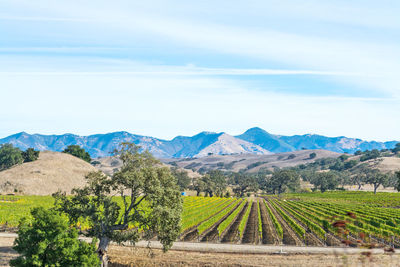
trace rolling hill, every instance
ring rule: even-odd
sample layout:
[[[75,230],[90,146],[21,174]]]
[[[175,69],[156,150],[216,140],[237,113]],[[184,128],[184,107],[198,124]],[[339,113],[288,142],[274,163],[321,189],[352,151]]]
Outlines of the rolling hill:
[[[39,159],[35,161],[21,164],[0,172],[0,194],[14,193],[32,195],[48,195],[58,191],[59,189],[68,193],[75,187],[83,186],[86,182],[84,178],[86,174],[97,169],[90,164],[78,158],[68,154],[56,152],[44,151],[39,154]]]
[[[205,171],[218,169],[224,171],[232,171],[236,172],[242,170],[250,173],[259,171],[261,168],[272,170],[275,168],[279,168],[292,167],[297,165],[309,163],[321,158],[336,158],[343,154],[324,150],[303,150],[297,151],[265,155],[247,154],[225,155],[210,155],[205,157],[181,159],[162,159],[162,162],[185,169],[196,171]],[[316,153],[316,158],[310,158],[310,153]]]

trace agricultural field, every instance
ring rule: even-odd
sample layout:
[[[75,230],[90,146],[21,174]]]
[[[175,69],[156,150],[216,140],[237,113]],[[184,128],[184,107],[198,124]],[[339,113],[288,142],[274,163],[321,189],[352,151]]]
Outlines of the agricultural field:
[[[183,197],[182,229],[179,240],[189,242],[207,242],[264,245],[321,246],[350,246],[355,247],[365,246],[400,247],[400,195],[393,193],[381,193],[375,194],[364,192],[326,192],[319,193],[285,194],[279,197],[270,195],[251,199],[247,199],[208,197]],[[16,227],[19,219],[28,213],[30,208],[37,206],[51,207],[53,203],[52,197],[38,196],[0,197],[0,223],[9,227]]]

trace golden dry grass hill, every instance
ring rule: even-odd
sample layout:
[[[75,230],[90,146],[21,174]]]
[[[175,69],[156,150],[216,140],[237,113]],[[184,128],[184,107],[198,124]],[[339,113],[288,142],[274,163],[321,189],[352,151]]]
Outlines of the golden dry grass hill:
[[[3,194],[14,193],[30,195],[50,195],[60,189],[70,194],[71,188],[82,186],[86,183],[84,178],[86,174],[97,169],[90,164],[74,156],[65,153],[44,151],[40,152],[39,159],[35,161],[21,164],[0,172],[0,193]]]

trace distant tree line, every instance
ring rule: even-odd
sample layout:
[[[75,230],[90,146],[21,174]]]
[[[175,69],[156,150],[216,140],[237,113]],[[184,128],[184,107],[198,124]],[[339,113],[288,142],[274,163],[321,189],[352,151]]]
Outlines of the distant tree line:
[[[255,173],[251,173],[245,172],[248,168],[242,170],[238,172],[215,170],[208,170],[203,172],[201,177],[193,179],[189,178],[185,170],[180,170],[175,165],[173,172],[182,191],[188,189],[196,191],[197,195],[212,196],[227,196],[232,193],[239,197],[247,196],[253,193],[259,193],[280,194],[286,192],[298,192],[310,190],[306,188],[302,189],[300,185],[301,181],[308,182],[313,186],[311,190],[318,190],[322,192],[330,190],[344,190],[345,185],[357,185],[359,190],[365,185],[372,185],[375,194],[380,187],[394,187],[400,191],[400,173],[389,173],[380,171],[375,165],[380,161],[371,161],[367,162],[362,156],[375,159],[376,156],[381,157],[385,153],[396,152],[396,148],[400,146],[399,144],[391,151],[381,151],[375,150],[363,152],[359,158],[344,154],[337,158],[324,158],[316,159],[313,163],[303,164],[289,168],[269,170],[261,169]],[[309,155],[309,159],[314,159],[318,155],[314,152]]]

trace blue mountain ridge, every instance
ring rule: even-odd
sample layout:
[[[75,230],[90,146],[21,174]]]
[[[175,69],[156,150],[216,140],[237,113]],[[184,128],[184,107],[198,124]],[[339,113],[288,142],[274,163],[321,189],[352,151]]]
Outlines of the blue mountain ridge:
[[[122,142],[132,142],[151,152],[153,155],[159,158],[188,158],[195,157],[202,150],[213,144],[224,144],[224,139],[225,133],[203,132],[193,136],[178,136],[169,141],[148,136],[137,135],[122,131],[112,133],[83,136],[71,134],[53,135],[31,134],[23,132],[9,136],[0,140],[0,144],[9,143],[24,150],[30,147],[40,150],[61,151],[69,145],[79,145],[89,152],[93,158],[109,156],[112,151]],[[342,153],[353,153],[358,150],[385,149],[392,149],[398,141],[381,142],[373,141],[364,141],[360,139],[348,138],[343,136],[337,137],[329,137],[318,135],[308,134],[304,135],[284,136],[271,134],[260,128],[254,127],[239,135],[232,138],[239,143],[248,142],[264,149],[268,152],[277,153],[294,151],[304,149],[322,149]],[[244,153],[256,153],[256,150],[247,149]]]

